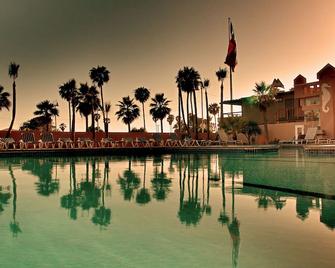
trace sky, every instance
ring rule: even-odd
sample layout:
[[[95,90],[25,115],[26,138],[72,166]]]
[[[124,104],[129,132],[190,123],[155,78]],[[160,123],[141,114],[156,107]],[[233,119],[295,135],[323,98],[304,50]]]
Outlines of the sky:
[[[235,31],[238,63],[233,78],[234,98],[251,95],[255,82],[264,81],[271,83],[274,78],[279,78],[288,90],[292,87],[294,78],[300,73],[306,77],[308,81],[315,81],[317,72],[327,63],[335,64],[335,0],[327,0],[163,0],[0,0],[0,83],[11,93],[11,81],[8,75],[8,65],[12,60],[21,65],[17,82],[17,115],[14,127],[18,128],[23,122],[33,117],[36,104],[45,99],[59,102],[60,116],[57,123],[63,122],[68,125],[67,103],[59,97],[58,86],[74,77],[78,83],[90,81],[88,74],[90,69],[99,65],[105,65],[110,72],[110,81],[104,87],[104,99],[112,103],[111,131],[127,131],[127,127],[113,115],[117,109],[116,104],[123,96],[133,96],[133,90],[143,85],[151,90],[151,94],[164,93],[171,102],[172,114],[177,114],[177,91],[175,80],[178,70],[185,66],[193,66],[200,73],[202,78],[210,78],[209,103],[219,102],[219,83],[214,73],[219,67],[223,67],[228,45],[228,33],[227,18],[231,17]],[[0,129],[7,128],[10,122],[11,112],[0,111]],[[152,131],[156,129],[147,109],[147,129]],[[84,130],[84,120],[77,115],[77,130]],[[225,99],[229,98],[229,81],[225,80]],[[142,127],[142,118],[133,122],[132,127]],[[165,131],[170,129],[165,122]]]

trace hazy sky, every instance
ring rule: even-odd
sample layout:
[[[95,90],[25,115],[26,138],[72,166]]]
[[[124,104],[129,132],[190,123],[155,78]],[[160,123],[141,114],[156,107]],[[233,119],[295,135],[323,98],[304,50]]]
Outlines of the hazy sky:
[[[17,86],[18,109],[17,113],[16,128],[24,121],[31,118],[36,104],[40,101],[46,99],[59,102],[61,113],[58,123],[64,122],[68,125],[67,104],[58,96],[58,86],[72,77],[79,82],[90,82],[88,75],[90,68],[99,64],[107,67],[111,73],[111,80],[104,88],[105,100],[113,102],[113,115],[116,110],[115,104],[122,96],[133,95],[133,90],[140,86],[148,87],[153,94],[164,92],[172,102],[173,114],[177,113],[175,76],[178,70],[184,66],[194,66],[202,76],[211,80],[210,95],[210,102],[218,102],[219,88],[215,73],[219,66],[223,66],[228,44],[227,17],[232,18],[236,36],[238,53],[238,63],[234,77],[234,97],[250,95],[255,82],[263,80],[270,82],[276,77],[280,78],[288,90],[292,86],[293,78],[300,73],[306,76],[309,81],[316,80],[316,72],[327,63],[335,64],[335,0],[329,0],[203,0],[72,0],[0,0],[0,84],[11,92],[11,82],[7,74],[9,61],[15,61],[21,65]],[[3,110],[0,114],[0,129],[8,127],[11,113]],[[112,116],[110,130],[126,131],[127,127]],[[83,130],[84,122],[78,114],[78,128]],[[132,126],[140,127],[143,121],[139,118]],[[148,130],[155,130],[152,120],[146,120],[150,123]],[[225,97],[228,98],[228,81],[227,79]]]

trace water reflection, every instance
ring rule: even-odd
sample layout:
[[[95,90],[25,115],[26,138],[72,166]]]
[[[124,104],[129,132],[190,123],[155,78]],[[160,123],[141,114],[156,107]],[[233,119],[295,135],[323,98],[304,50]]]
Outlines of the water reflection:
[[[204,217],[215,217],[215,221],[229,232],[233,247],[232,260],[236,266],[241,242],[241,224],[236,206],[237,197],[242,195],[252,197],[255,203],[255,209],[267,210],[271,208],[278,210],[284,210],[288,200],[295,199],[296,211],[296,217],[304,222],[308,218],[311,210],[319,211],[321,223],[331,230],[335,229],[335,200],[325,199],[252,187],[243,186],[243,181],[254,176],[259,176],[259,167],[264,167],[264,161],[255,161],[251,164],[241,164],[246,159],[213,154],[190,154],[182,155],[129,158],[125,157],[49,158],[40,159],[36,158],[13,158],[0,160],[0,170],[8,170],[8,181],[0,180],[0,215],[11,206],[12,212],[10,223],[10,231],[15,237],[22,231],[18,219],[17,203],[20,199],[18,190],[21,186],[22,181],[14,176],[17,170],[32,175],[35,179],[35,188],[38,195],[44,197],[57,196],[63,188],[59,198],[61,207],[66,210],[70,220],[76,221],[80,215],[88,215],[89,222],[106,230],[112,223],[112,190],[125,201],[140,207],[149,207],[152,203],[167,202],[174,198],[173,192],[178,193],[179,201],[175,210],[176,216],[182,225],[189,227],[195,227],[199,225]],[[220,203],[220,209],[214,213],[212,208]],[[217,194],[212,198],[213,192],[220,193],[220,200]],[[257,170],[256,175],[252,175],[252,170]],[[59,171],[63,172],[60,178]],[[113,174],[110,179],[111,170]]]

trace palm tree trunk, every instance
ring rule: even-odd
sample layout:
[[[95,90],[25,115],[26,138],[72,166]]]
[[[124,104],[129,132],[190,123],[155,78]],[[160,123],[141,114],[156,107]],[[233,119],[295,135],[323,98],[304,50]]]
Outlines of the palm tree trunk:
[[[183,102],[182,92],[180,88],[178,89],[179,93],[180,104],[182,116],[188,135],[190,135],[190,132],[187,124],[186,123],[184,111]]]
[[[201,88],[201,115],[202,121],[204,116],[203,109],[203,88]]]
[[[69,100],[68,104],[69,112],[69,130],[71,133],[72,129],[71,114],[71,104]]]
[[[190,92],[190,99],[189,99],[191,111],[191,116],[192,128],[193,133],[194,131],[195,124],[194,119],[193,105],[192,98],[193,92]]]
[[[72,129],[72,133],[71,137],[72,135],[72,139],[74,142],[75,138],[75,106],[76,105],[72,104],[72,127],[71,131]]]
[[[181,102],[179,94],[178,95],[178,115],[179,119],[178,124],[179,133],[181,133],[181,104],[180,104]]]
[[[196,97],[196,93],[194,90],[193,94],[194,100],[194,108],[195,116],[194,121],[195,119],[195,125],[196,139],[198,139],[198,122],[197,118],[198,120],[197,111],[197,102]]]
[[[146,126],[145,115],[144,102],[142,102],[142,106],[143,120],[144,130],[146,130]]]
[[[91,116],[92,123],[91,126],[92,130],[91,130],[92,132],[94,142],[96,137],[95,132],[95,126],[94,113],[94,109],[92,109]]]
[[[88,115],[86,115],[85,118],[85,122],[86,132],[88,132]]]
[[[268,126],[267,121],[267,117],[266,110],[263,110],[263,121],[264,125],[265,137],[265,143],[268,144],[269,140]]]
[[[163,135],[163,119],[161,119],[161,132]]]
[[[205,90],[206,106],[206,111],[207,127],[207,138],[209,141],[210,135],[210,129],[209,114],[208,99],[207,89]]]
[[[223,81],[221,81],[221,85],[220,90],[221,93],[220,96],[221,94],[220,99],[220,120],[219,124],[221,125],[221,123],[223,119],[223,88],[224,90],[223,85]]]
[[[128,123],[128,132],[132,131],[131,130],[130,127],[130,123]]]
[[[104,127],[104,129],[107,136],[108,134],[107,129],[107,125],[105,113],[104,101],[103,94],[103,90],[101,85],[100,87],[101,103],[101,108],[103,117]]]
[[[6,134],[7,139],[9,136],[10,138],[10,134],[13,127],[16,115],[16,84],[14,80],[12,85],[13,91],[13,102],[12,113],[12,117],[10,125]]]
[[[187,121],[187,127],[189,130],[189,94],[187,91],[187,98],[186,103],[187,101],[186,105],[187,103],[186,107],[187,119],[186,117]]]

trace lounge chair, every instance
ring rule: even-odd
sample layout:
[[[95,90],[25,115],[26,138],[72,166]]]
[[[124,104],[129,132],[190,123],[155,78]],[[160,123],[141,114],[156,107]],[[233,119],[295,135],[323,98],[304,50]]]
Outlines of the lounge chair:
[[[74,142],[69,138],[59,138],[57,142],[58,144],[58,148],[63,148],[65,145],[65,148],[74,148]]]
[[[173,146],[181,145],[180,144],[180,140],[177,135],[176,133],[171,133],[169,138],[167,140],[166,138],[165,145],[172,147]]]
[[[138,146],[145,147],[151,147],[152,145],[152,143],[150,142],[151,141],[145,138],[136,138],[136,142]]]
[[[164,140],[162,138],[161,134],[157,133],[154,133],[153,136],[153,138],[149,139],[150,143],[157,146],[164,146]]]
[[[32,145],[35,150],[36,146],[36,143],[34,133],[30,132],[24,132],[23,134],[22,132],[22,137],[20,141],[19,142],[20,149],[28,149],[29,145],[29,144],[33,144]]]
[[[136,147],[137,143],[136,145],[136,142],[134,142],[134,139],[130,138],[122,138],[121,141],[121,146],[124,147],[130,147],[130,146],[132,147]]]
[[[102,138],[100,142],[98,143],[99,147],[113,147],[117,145],[118,143],[118,141],[115,141],[111,138]]]
[[[83,147],[89,148],[93,148],[94,143],[95,142],[88,138],[78,138],[77,143],[78,148],[85,148]]]
[[[307,134],[301,137],[298,137],[298,139],[286,140],[282,140],[278,143],[283,144],[304,144],[313,143],[317,143],[316,135],[317,133],[318,128],[316,127],[311,127],[307,129],[306,133]]]
[[[2,149],[9,149],[11,145],[13,149],[16,149],[16,144],[15,140],[11,137],[8,138],[2,138],[1,141],[2,147],[3,145]]]
[[[190,137],[185,137],[184,139],[180,141],[180,145],[183,147],[192,146],[200,146],[200,142],[199,144],[198,140],[196,140]]]
[[[55,148],[55,143],[54,139],[53,134],[49,132],[44,132],[46,133],[42,133],[41,138],[38,143],[39,144],[39,148],[43,148],[43,147],[47,148],[51,145],[52,148]]]

